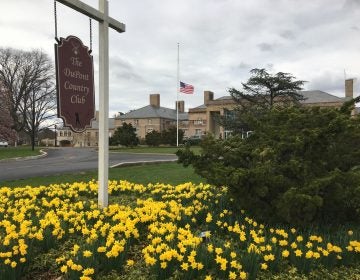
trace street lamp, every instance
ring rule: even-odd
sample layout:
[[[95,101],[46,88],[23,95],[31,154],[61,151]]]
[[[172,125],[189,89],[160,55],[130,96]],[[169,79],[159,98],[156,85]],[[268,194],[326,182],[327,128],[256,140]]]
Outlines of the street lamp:
[[[55,123],[54,127],[55,129],[55,147],[57,147],[57,130],[56,132],[57,127]]]

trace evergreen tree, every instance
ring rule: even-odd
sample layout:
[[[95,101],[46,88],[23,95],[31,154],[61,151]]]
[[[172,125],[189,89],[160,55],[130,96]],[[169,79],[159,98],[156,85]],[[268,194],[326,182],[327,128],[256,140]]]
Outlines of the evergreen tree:
[[[175,146],[177,143],[177,128],[174,126],[171,127],[163,131],[162,132],[162,143],[165,144]],[[183,130],[179,129],[178,134],[179,139],[179,143],[182,143],[184,132]]]
[[[154,130],[146,134],[145,139],[147,145],[152,146],[159,146],[162,142],[162,134],[159,132]]]
[[[217,140],[210,136],[206,137],[201,144],[202,152],[196,155],[188,149],[178,151],[179,160],[184,166],[193,165],[197,173],[205,178],[211,184],[228,186],[239,207],[246,209],[250,214],[263,221],[285,222],[302,226],[322,222],[335,223],[360,222],[360,118],[350,116],[355,102],[359,102],[359,98],[348,101],[341,109],[297,106],[303,98],[300,93],[304,81],[296,81],[292,75],[280,72],[273,76],[263,69],[252,69],[252,76],[247,83],[243,83],[243,92],[233,88],[228,90],[238,105],[235,111],[226,112],[221,124],[234,132],[235,136],[225,140]],[[250,130],[254,132],[249,137],[244,139],[238,134]]]
[[[232,130],[233,134],[246,132],[253,129],[249,124],[248,118],[255,116],[259,117],[268,110],[275,108],[293,106],[299,105],[299,101],[304,100],[304,98],[299,91],[301,90],[305,81],[295,79],[295,77],[288,73],[279,72],[275,74],[268,73],[266,69],[261,69],[255,68],[250,71],[251,76],[246,83],[242,83],[242,90],[238,90],[230,87],[229,92],[237,104],[235,110],[229,112],[219,120],[220,124],[228,130]]]
[[[110,144],[113,145],[122,145],[128,147],[128,146],[133,147],[138,145],[139,141],[139,140],[136,134],[136,128],[134,128],[131,124],[123,123],[122,126],[117,128],[114,134],[110,139]]]
[[[349,221],[360,223],[360,118],[350,118],[349,110],[341,110],[325,108],[290,107],[286,108],[269,110],[260,119],[254,118],[249,122],[255,130],[249,138],[243,139],[237,136],[224,140],[217,140],[211,137],[205,138],[201,144],[202,150],[201,154],[195,155],[190,150],[178,151],[179,160],[186,166],[192,163],[196,172],[207,179],[211,184],[228,186],[230,191],[239,206],[263,221],[286,222],[299,225],[306,225],[315,222],[343,223]]]

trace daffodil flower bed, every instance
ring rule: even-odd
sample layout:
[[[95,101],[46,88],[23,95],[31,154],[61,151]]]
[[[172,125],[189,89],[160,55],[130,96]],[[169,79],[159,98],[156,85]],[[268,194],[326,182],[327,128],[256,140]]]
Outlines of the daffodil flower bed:
[[[63,274],[63,279],[94,279],[97,274],[114,272],[124,273],[140,262],[146,265],[149,276],[159,279],[167,279],[175,274],[184,279],[255,279],[260,271],[269,271],[276,273],[290,267],[302,273],[307,273],[321,265],[330,269],[340,265],[352,265],[360,262],[360,233],[356,230],[347,229],[336,236],[328,235],[324,236],[314,233],[302,233],[295,229],[273,228],[258,223],[245,215],[243,211],[235,212],[226,189],[203,184],[197,185],[190,183],[175,186],[160,184],[139,185],[124,181],[109,181],[109,193],[112,198],[126,196],[134,200],[126,205],[115,203],[104,209],[99,209],[96,201],[98,184],[94,181],[34,187],[10,188],[4,187],[0,188],[0,279],[19,279],[24,275],[35,256],[57,247],[65,242],[72,241],[71,250],[60,252],[56,261],[59,274]]]

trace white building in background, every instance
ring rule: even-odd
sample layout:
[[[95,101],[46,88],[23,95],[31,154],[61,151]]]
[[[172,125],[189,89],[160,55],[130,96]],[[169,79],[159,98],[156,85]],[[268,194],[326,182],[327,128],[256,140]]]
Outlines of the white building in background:
[[[87,147],[94,147],[98,146],[98,141],[99,125],[98,118],[100,113],[96,112],[96,119],[91,122],[91,127],[86,129],[83,133],[76,133],[72,131],[67,127],[57,128],[56,145],[57,146]],[[109,118],[109,138],[113,135],[115,129],[114,120],[113,118]]]

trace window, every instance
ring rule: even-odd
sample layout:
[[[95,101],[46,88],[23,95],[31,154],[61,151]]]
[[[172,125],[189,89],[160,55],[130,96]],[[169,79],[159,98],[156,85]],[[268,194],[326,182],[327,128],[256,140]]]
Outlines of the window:
[[[202,135],[202,130],[200,129],[196,129],[195,131],[195,135]]]
[[[148,124],[152,124],[152,119],[149,119],[148,122]]]
[[[243,139],[247,138],[254,132],[252,131],[243,131],[241,137]]]
[[[63,132],[61,130],[60,132],[60,136],[63,136]]]
[[[139,120],[137,119],[135,119],[134,122],[135,125],[138,125],[139,124]]]
[[[233,120],[235,119],[235,112],[227,109],[224,109],[224,115],[226,119]]]
[[[203,120],[200,118],[196,119],[198,120],[194,120],[194,125],[203,125]]]
[[[232,135],[232,130],[225,130],[224,133],[224,138],[227,139]]]
[[[71,136],[71,131],[69,131],[68,134],[68,136]]]

